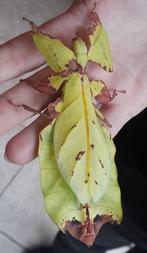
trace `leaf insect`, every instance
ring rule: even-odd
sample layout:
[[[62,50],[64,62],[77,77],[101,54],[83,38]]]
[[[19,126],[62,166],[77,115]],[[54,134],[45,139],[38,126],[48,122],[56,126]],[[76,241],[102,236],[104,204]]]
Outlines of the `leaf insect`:
[[[101,226],[107,222],[120,223],[122,218],[121,196],[119,186],[117,180],[117,171],[114,159],[115,155],[115,146],[106,125],[109,125],[101,112],[93,105],[93,99],[95,99],[99,105],[109,103],[119,92],[115,90],[109,90],[106,85],[102,80],[90,80],[87,75],[86,70],[87,63],[91,61],[97,64],[107,72],[112,72],[112,60],[106,33],[98,16],[95,6],[91,12],[88,29],[86,29],[87,41],[83,40],[78,33],[72,41],[72,49],[68,48],[59,40],[47,34],[43,34],[35,24],[31,22],[33,33],[33,40],[36,46],[52,70],[52,74],[48,78],[50,86],[58,92],[61,88],[60,97],[48,105],[48,112],[51,116],[52,120],[47,127],[42,130],[40,134],[39,152],[39,160],[41,171],[41,188],[43,193],[45,206],[48,214],[54,222],[64,232],[68,231],[73,236],[88,246],[92,246]],[[44,92],[44,86],[42,90],[40,85],[40,91]]]

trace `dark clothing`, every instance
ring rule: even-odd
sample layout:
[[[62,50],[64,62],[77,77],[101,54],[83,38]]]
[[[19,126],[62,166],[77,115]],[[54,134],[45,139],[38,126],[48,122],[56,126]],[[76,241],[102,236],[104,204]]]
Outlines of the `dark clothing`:
[[[115,144],[117,149],[116,162],[118,170],[119,182],[121,189],[124,218],[122,224],[118,229],[119,232],[127,238],[129,238],[133,241],[138,245],[147,249],[147,196],[146,198],[147,190],[147,167],[146,163],[147,153],[146,145],[147,141],[147,109],[146,109],[126,124],[115,138]]]
[[[146,198],[147,190],[147,163],[146,165],[147,149],[146,147],[147,143],[147,108],[144,111],[134,118],[127,123],[115,138],[115,143],[117,151],[116,159],[117,169],[118,167],[119,182],[121,189],[123,210],[124,212],[124,218],[122,224],[118,229],[120,233],[125,235],[125,237],[129,238],[137,244],[147,249],[147,196]]]

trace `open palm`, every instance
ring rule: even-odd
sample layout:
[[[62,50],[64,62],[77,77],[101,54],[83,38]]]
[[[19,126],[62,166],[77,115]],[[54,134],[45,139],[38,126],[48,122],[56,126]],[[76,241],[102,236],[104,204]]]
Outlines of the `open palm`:
[[[119,90],[126,90],[126,94],[121,94],[115,98],[113,102],[101,108],[108,120],[112,125],[111,131],[113,136],[117,133],[126,122],[145,108],[147,104],[147,90],[146,86],[147,74],[146,68],[147,64],[147,32],[146,28],[147,18],[146,14],[147,10],[147,5],[146,0],[137,1],[127,0],[97,0],[93,1],[87,0],[75,0],[72,6],[66,12],[41,26],[42,31],[60,39],[69,47],[71,40],[75,36],[75,32],[83,29],[86,25],[89,13],[93,6],[93,2],[97,2],[97,11],[107,32],[109,38],[112,55],[114,73],[108,73],[93,64],[89,64],[89,76],[96,79],[101,79],[107,83],[109,87],[115,88]],[[47,67],[27,79],[22,83],[15,86],[0,96],[0,122],[3,122],[0,126],[0,134],[3,134],[34,114],[25,110],[21,104],[25,104],[38,110],[45,108],[52,96],[52,89],[50,95],[44,94],[33,88],[37,85],[47,83],[47,78],[51,70]],[[30,31],[0,46],[0,53],[1,57],[0,66],[0,82],[2,82],[33,70],[44,64],[44,61],[32,42],[32,35]],[[6,154],[9,160],[15,163],[24,164],[36,157],[38,146],[38,137],[40,130],[48,123],[47,119],[39,118],[10,140],[6,148]]]

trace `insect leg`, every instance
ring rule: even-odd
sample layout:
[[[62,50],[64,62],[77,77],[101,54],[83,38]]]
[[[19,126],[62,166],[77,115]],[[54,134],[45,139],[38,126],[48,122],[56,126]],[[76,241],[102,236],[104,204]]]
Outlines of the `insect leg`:
[[[91,88],[92,94],[97,102],[100,104],[106,104],[112,101],[118,94],[119,93],[126,93],[126,91],[124,90],[118,90],[110,88],[110,90],[103,81],[99,80],[93,80],[95,81],[91,81]]]
[[[109,122],[104,116],[96,107],[94,104],[95,108],[95,110],[97,118],[102,122],[102,125],[106,126],[105,125],[109,128],[113,127],[112,126]]]

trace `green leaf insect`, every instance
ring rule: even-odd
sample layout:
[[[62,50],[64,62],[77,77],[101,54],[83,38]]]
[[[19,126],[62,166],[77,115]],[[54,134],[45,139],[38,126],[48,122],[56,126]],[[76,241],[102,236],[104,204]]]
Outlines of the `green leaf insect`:
[[[117,94],[116,90],[110,91],[106,86],[104,82],[100,80],[89,80],[86,71],[86,66],[89,60],[99,64],[105,71],[112,71],[112,61],[107,36],[94,8],[91,13],[89,22],[89,26],[86,31],[89,42],[84,41],[78,34],[73,40],[71,49],[67,48],[61,41],[48,35],[44,34],[33,24],[33,40],[36,46],[47,62],[53,72],[49,79],[49,86],[53,87],[57,92],[61,89],[60,99],[58,99],[48,106],[48,113],[54,110],[52,120],[46,128],[42,130],[40,134],[39,151],[39,159],[41,171],[41,187],[44,197],[45,206],[48,214],[54,222],[64,232],[68,231],[73,236],[88,246],[93,245],[96,236],[101,226],[107,222],[116,223],[120,224],[122,217],[121,198],[119,186],[117,180],[117,172],[114,160],[115,154],[115,146],[106,125],[108,125],[107,121],[94,104],[93,100],[97,101],[98,105],[110,102]]]

